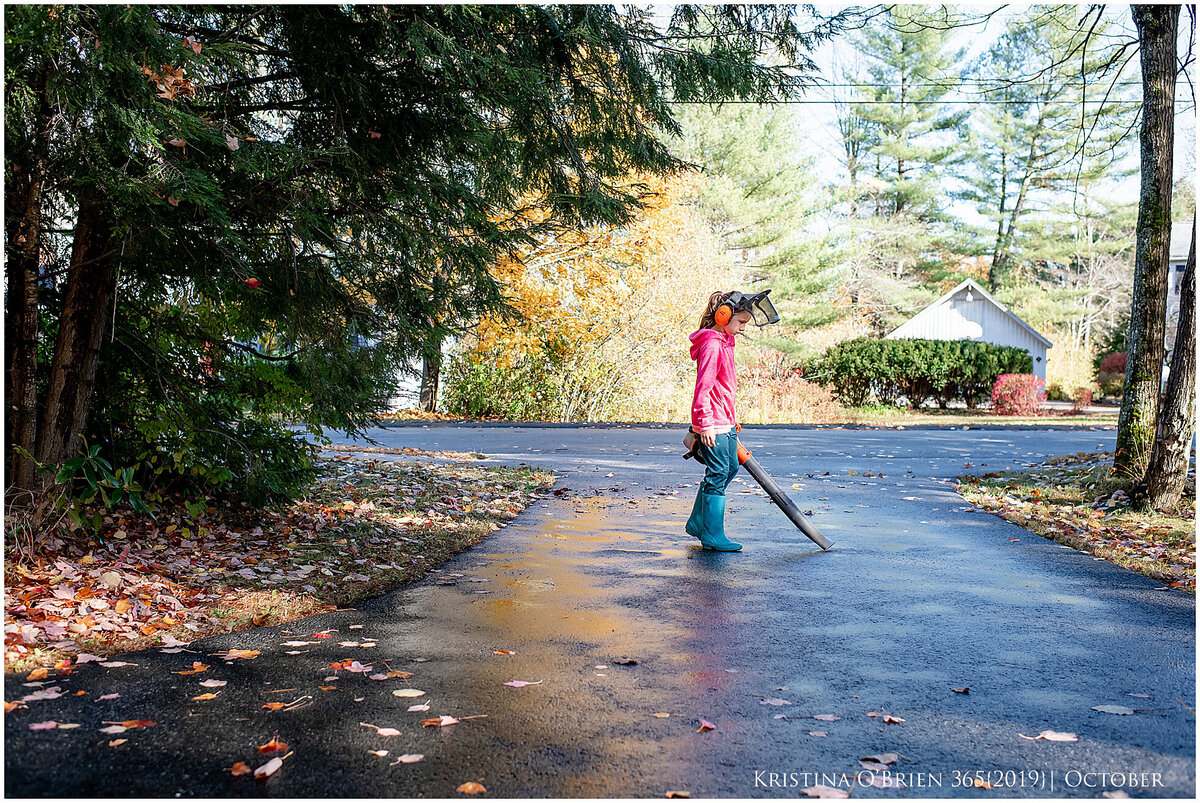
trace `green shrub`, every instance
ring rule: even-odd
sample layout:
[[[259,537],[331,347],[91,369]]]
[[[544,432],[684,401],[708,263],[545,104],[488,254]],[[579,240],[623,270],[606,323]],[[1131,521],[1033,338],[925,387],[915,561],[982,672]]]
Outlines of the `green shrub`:
[[[510,420],[556,420],[562,406],[559,383],[554,378],[558,372],[556,361],[548,352],[539,358],[526,357],[511,363],[501,353],[471,351],[452,356],[443,375],[442,405],[447,413],[468,418],[496,418]]]
[[[873,399],[882,404],[893,404],[902,396],[913,409],[933,399],[943,408],[952,400],[963,400],[971,409],[990,396],[992,385],[999,374],[1031,372],[1033,359],[1024,349],[966,340],[897,339],[887,340],[862,337],[841,343],[831,348],[809,368],[809,378],[830,386],[842,403],[858,407]]]

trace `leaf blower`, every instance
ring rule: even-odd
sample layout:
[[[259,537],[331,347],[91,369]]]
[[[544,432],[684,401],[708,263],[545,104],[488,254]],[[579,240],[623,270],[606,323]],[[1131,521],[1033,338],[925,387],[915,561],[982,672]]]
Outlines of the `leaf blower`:
[[[738,442],[737,451],[738,461],[766,492],[772,502],[782,510],[800,531],[824,550],[828,550],[833,544],[818,529],[796,506],[752,456],[751,452]],[[688,450],[683,459],[693,458],[702,463],[704,462],[698,450],[699,439],[695,431],[690,427],[683,443]]]

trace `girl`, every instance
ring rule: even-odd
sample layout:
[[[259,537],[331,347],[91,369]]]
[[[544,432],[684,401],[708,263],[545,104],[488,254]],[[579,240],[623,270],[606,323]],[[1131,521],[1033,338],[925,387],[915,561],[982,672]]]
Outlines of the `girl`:
[[[707,468],[685,529],[700,540],[704,548],[722,551],[739,551],[742,545],[728,539],[724,532],[725,490],[739,469],[737,454],[737,425],[734,403],[737,382],[734,361],[735,336],[742,333],[754,316],[742,306],[748,299],[738,292],[717,293],[710,296],[698,330],[689,336],[691,343],[690,355],[697,363],[697,376],[691,415],[692,427],[699,439],[698,452]]]

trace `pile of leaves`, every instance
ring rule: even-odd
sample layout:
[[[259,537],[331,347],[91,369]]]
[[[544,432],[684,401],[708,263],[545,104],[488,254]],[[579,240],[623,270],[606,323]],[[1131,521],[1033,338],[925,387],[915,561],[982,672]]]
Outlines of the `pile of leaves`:
[[[397,462],[339,456],[321,460],[322,475],[303,500],[269,511],[210,499],[206,509],[159,509],[156,519],[129,511],[107,514],[99,532],[43,536],[34,555],[7,549],[5,560],[5,671],[58,664],[79,653],[106,655],[282,622],[343,606],[405,584],[474,544],[513,517],[553,483],[553,475],[527,468]]]
[[[958,491],[971,503],[1044,537],[1104,559],[1161,582],[1164,586],[1195,594],[1195,475],[1192,469],[1178,510],[1172,516],[1134,510],[1130,505],[1131,482],[1111,476],[1112,452],[1082,452],[1054,458],[1023,471],[994,472],[978,476],[959,476]]]

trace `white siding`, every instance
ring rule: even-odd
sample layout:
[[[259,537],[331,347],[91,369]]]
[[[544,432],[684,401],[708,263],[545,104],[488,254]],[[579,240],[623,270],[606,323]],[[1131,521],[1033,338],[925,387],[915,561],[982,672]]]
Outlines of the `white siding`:
[[[971,288],[963,288],[931,305],[891,333],[888,338],[922,338],[948,340],[966,339],[1022,348],[1029,352],[1033,360],[1033,373],[1045,380],[1047,347],[1009,312],[997,306],[978,292],[971,292]],[[970,302],[966,300],[969,292],[973,298]]]

